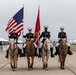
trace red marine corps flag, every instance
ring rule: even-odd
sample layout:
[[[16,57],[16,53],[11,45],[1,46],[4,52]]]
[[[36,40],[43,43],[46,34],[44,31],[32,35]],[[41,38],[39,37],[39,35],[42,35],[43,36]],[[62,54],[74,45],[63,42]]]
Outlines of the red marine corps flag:
[[[38,7],[38,13],[36,23],[34,35],[34,41],[38,47],[39,43],[39,39],[40,29],[40,9]]]

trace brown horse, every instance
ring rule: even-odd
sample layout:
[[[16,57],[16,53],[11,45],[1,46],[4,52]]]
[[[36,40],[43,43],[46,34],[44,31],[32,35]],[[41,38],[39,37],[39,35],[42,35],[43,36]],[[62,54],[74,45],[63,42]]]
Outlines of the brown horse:
[[[18,47],[16,43],[15,45],[15,40],[13,39],[9,39],[10,46],[9,49],[10,63],[12,69],[14,72],[16,67],[17,69],[17,65],[18,55]]]
[[[47,71],[48,67],[48,61],[50,53],[51,43],[53,43],[49,40],[51,39],[46,39],[42,47],[42,59],[43,65],[43,69],[46,69]]]
[[[60,68],[63,69],[64,69],[65,64],[65,60],[68,52],[68,48],[66,44],[66,40],[65,39],[61,39],[60,45],[59,48],[59,53],[58,57],[59,55],[60,64]]]
[[[30,39],[26,39],[26,54],[28,66],[28,70],[31,70],[29,69],[33,68],[34,60],[35,48],[35,47],[32,40]],[[30,58],[31,56],[31,60]],[[31,61],[32,59],[32,63]],[[30,62],[31,62],[31,63],[30,64]]]

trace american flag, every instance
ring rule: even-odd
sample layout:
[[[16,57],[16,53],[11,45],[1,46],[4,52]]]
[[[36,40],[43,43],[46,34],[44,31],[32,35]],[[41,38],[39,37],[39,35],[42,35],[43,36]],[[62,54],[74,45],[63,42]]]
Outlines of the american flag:
[[[7,34],[11,34],[13,32],[13,28],[17,29],[16,30],[16,32],[18,35],[19,37],[21,34],[22,29],[23,31],[23,14],[24,8],[21,8],[9,21],[5,30],[9,33]]]

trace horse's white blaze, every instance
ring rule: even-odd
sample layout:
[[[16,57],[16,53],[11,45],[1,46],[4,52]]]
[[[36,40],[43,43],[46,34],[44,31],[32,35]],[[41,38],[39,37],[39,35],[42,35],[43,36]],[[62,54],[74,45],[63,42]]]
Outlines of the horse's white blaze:
[[[14,39],[10,39],[9,41],[11,45],[11,49],[13,49],[14,46],[13,45],[15,44],[15,40]]]
[[[48,50],[49,53],[50,51],[51,45],[51,41],[47,39],[45,42]]]

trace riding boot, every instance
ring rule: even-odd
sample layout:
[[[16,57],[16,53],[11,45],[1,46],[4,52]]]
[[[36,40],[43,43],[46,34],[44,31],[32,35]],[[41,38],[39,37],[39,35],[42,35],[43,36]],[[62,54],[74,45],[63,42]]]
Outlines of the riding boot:
[[[26,48],[23,48],[23,55],[25,58],[26,54]]]
[[[70,49],[70,45],[68,48],[68,54],[71,55],[73,54]]]
[[[7,50],[6,49],[6,54],[5,58],[8,58],[9,51]]]
[[[59,52],[58,47],[55,47],[56,51],[54,54],[55,55],[57,55]]]
[[[22,50],[21,49],[17,49],[19,50],[18,55],[19,53],[19,57],[23,57]]]
[[[37,49],[36,47],[35,49],[35,56],[37,57],[38,56]]]
[[[54,57],[53,50],[53,48],[50,49],[51,53],[51,57]]]
[[[41,54],[42,52],[42,51],[40,47],[39,49],[39,53],[38,58],[43,56]]]

